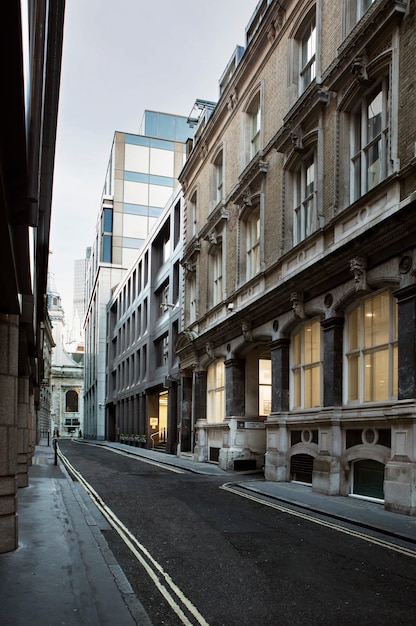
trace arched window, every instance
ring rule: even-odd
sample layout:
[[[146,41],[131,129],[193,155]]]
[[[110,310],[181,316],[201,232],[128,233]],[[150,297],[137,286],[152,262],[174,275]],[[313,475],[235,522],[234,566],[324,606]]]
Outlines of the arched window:
[[[75,390],[71,390],[66,393],[66,397],[65,410],[67,412],[71,412],[75,413],[78,412],[78,394]]]

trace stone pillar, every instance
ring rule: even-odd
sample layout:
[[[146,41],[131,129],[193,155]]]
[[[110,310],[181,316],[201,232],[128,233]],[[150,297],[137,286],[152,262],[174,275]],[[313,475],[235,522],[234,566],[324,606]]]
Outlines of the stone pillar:
[[[225,385],[226,407],[226,417],[235,416],[245,416],[245,361],[234,358],[225,361]]]
[[[385,509],[399,513],[411,515],[416,515],[416,453],[415,449],[416,431],[416,424],[414,418],[416,391],[416,284],[411,284],[393,293],[398,302],[398,396],[397,415],[392,425],[392,459],[386,464],[384,486]]]
[[[31,429],[31,424],[32,414],[30,410],[29,383],[29,377],[20,375],[18,381],[18,405],[17,409],[18,425],[18,445],[17,468],[17,484],[19,488],[29,486],[28,475],[29,458],[30,454],[29,449],[29,441]]]
[[[181,388],[182,389],[181,406],[181,413],[180,446],[180,452],[187,452],[191,451],[192,414],[192,378],[189,376],[183,376]]]
[[[272,413],[289,410],[289,348],[290,342],[289,338],[281,338],[271,343],[272,383]]]
[[[178,424],[178,387],[176,382],[173,383],[168,392],[168,399],[167,442],[166,451],[170,454],[176,454]]]
[[[207,371],[205,370],[194,371],[194,426],[195,430],[194,447],[194,459],[200,462],[205,462],[208,458],[208,439],[206,431],[207,401]],[[201,428],[200,424],[203,419],[204,426]]]
[[[416,285],[413,284],[395,292],[394,295],[397,299],[398,303],[398,399],[403,400],[412,398],[416,398]]]
[[[324,374],[323,379],[324,395],[323,406],[342,406],[342,388],[343,374],[342,370],[343,356],[343,334],[344,318],[336,317],[326,319],[321,322],[321,326],[324,334]]]
[[[0,553],[11,551],[18,547],[17,499],[17,465],[18,449],[17,432],[18,372],[19,321],[18,316],[6,315],[0,315],[0,395],[1,399],[0,406]]]
[[[199,420],[206,420],[207,404],[207,370],[194,371],[194,416],[195,422]]]

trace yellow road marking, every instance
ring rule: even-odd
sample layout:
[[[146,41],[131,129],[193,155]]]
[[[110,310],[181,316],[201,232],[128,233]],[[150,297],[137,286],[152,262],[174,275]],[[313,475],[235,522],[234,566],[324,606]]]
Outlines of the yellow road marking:
[[[340,525],[314,517],[312,515],[300,512],[261,498],[248,493],[245,493],[231,486],[231,483],[226,483],[219,488],[234,494],[288,514],[316,524],[351,536],[388,549],[412,558],[416,558],[416,551],[396,545],[385,540],[370,536],[361,532],[346,528]]]

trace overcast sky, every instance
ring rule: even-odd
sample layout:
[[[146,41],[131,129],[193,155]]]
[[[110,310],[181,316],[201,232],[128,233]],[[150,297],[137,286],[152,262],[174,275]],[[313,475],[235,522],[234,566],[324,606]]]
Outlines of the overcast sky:
[[[67,0],[55,168],[49,267],[61,296],[67,320],[72,312],[74,260],[85,257],[85,249],[93,243],[102,190],[114,132],[138,133],[145,108],[188,117],[196,98],[216,101],[218,97],[218,81],[237,45],[245,45],[245,29],[259,0],[117,0]]]

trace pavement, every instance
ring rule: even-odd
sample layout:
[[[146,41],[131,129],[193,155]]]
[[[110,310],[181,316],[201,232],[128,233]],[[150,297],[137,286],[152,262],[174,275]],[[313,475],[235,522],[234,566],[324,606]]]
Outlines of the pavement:
[[[102,532],[111,528],[79,483],[72,480],[47,440],[42,440],[36,449],[29,475],[29,486],[19,490],[19,547],[15,551],[0,555],[0,625],[5,626],[115,626],[151,626],[150,620],[109,548]],[[293,505],[304,514],[324,515],[335,520],[343,520],[358,528],[375,530],[383,534],[386,540],[401,540],[414,544],[416,553],[416,518],[385,511],[381,504],[355,498],[315,494],[309,486],[293,483],[277,483],[264,480],[260,475],[243,472],[226,473],[215,464],[199,463],[158,452],[110,442],[93,442],[128,454],[200,474],[224,476],[224,482],[241,492],[267,501],[279,506]]]

